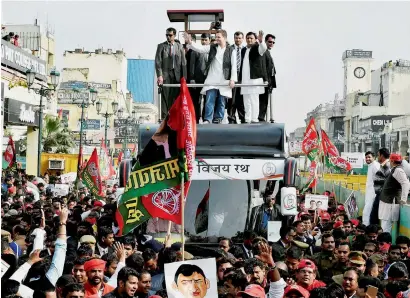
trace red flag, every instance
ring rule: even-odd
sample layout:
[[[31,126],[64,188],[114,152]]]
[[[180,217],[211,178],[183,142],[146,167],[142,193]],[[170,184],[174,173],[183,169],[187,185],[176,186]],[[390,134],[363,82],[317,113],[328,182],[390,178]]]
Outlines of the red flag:
[[[325,131],[322,128],[321,132],[321,136],[322,142],[323,152],[325,155],[328,154],[331,156],[340,156],[338,149],[335,146],[331,141]]]
[[[4,158],[9,165],[9,167],[12,167],[14,163],[16,158],[14,140],[13,142],[12,136],[9,136],[9,141],[5,151],[3,154]]]
[[[209,183],[208,188],[203,198],[199,204],[197,208],[195,220],[195,230],[197,234],[198,234],[207,230],[208,228],[209,208],[210,187],[210,181]]]
[[[63,109],[61,108],[59,109],[58,110],[58,117],[61,121],[62,119],[63,113]]]
[[[118,166],[120,164],[123,158],[123,153],[121,150],[118,156],[118,161],[117,159]]]
[[[302,151],[306,154],[308,158],[312,161],[316,159],[319,153],[320,146],[319,141],[319,137],[316,129],[315,122],[314,118],[312,118],[306,128],[306,130],[302,144]]]
[[[90,192],[97,196],[103,195],[102,194],[102,181],[100,173],[98,156],[97,149],[95,148],[85,168],[84,169],[81,174],[83,183],[90,189]]]

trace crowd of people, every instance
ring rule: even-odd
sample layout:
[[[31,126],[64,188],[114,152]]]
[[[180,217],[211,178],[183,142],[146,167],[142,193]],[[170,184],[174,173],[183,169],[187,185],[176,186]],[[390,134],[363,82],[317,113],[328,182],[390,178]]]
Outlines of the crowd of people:
[[[7,171],[2,174],[2,297],[52,297],[65,298],[114,297],[167,298],[168,294],[165,279],[165,264],[211,257],[216,259],[218,297],[296,298],[335,297],[346,298],[367,297],[409,297],[410,239],[404,236],[392,237],[391,232],[384,231],[378,224],[363,224],[361,217],[354,219],[349,218],[343,205],[337,202],[334,192],[326,191],[329,201],[327,210],[313,212],[305,204],[304,195],[299,195],[298,215],[291,217],[281,215],[277,205],[272,183],[263,192],[264,204],[253,208],[250,222],[246,230],[240,238],[220,238],[216,249],[188,249],[182,251],[180,242],[172,242],[170,237],[166,235],[164,243],[159,241],[145,230],[138,228],[128,235],[117,237],[118,225],[114,215],[117,207],[115,201],[118,185],[105,186],[105,199],[95,199],[85,187],[63,196],[51,192],[47,183],[63,183],[59,177],[45,176],[42,182],[20,170],[15,173]],[[267,221],[279,220],[283,223],[280,229],[280,240],[271,243],[267,239]],[[184,297],[206,297],[200,281],[184,286],[181,292]],[[203,275],[195,266],[179,274],[186,276]],[[40,193],[37,200],[34,191]]]
[[[249,32],[245,35],[239,31],[234,33],[234,44],[230,45],[227,40],[228,36],[226,31],[218,27],[214,38],[208,33],[200,34],[201,44],[196,43],[196,36],[184,32],[185,46],[176,39],[176,31],[173,27],[166,30],[166,41],[158,45],[155,60],[156,73],[158,78],[158,85],[169,84],[178,84],[183,76],[188,83],[205,84],[203,88],[195,87],[189,88],[194,105],[198,124],[202,118],[202,123],[222,123],[225,117],[225,110],[227,110],[227,118],[229,123],[234,124],[238,123],[237,114],[241,123],[255,123],[266,120],[269,96],[276,87],[276,71],[273,58],[273,49],[276,37],[271,34]],[[163,86],[162,90],[161,107],[161,119],[165,118],[169,109],[179,93],[179,88]],[[235,87],[236,83],[246,84],[246,87]],[[202,96],[204,96],[203,108],[201,108]],[[246,39],[246,46],[242,45]]]

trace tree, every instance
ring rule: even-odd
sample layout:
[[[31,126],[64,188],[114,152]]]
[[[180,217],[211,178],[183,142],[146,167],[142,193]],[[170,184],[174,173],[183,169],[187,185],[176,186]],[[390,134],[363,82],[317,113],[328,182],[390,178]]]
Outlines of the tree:
[[[52,116],[46,115],[44,123],[44,127],[42,132],[43,152],[51,152],[52,148],[56,148],[55,153],[69,153],[70,149],[74,148],[75,144],[70,130],[64,126],[60,119]]]

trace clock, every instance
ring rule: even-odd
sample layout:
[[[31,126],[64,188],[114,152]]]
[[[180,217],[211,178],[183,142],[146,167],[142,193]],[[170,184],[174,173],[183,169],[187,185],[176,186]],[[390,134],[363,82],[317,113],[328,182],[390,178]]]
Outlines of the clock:
[[[354,69],[354,75],[355,77],[360,79],[364,77],[366,73],[365,69],[362,67],[358,67]]]

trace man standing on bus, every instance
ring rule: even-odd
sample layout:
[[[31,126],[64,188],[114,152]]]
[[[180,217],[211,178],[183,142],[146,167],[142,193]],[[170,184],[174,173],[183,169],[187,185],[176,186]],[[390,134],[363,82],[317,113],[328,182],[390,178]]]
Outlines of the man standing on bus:
[[[267,79],[266,69],[263,56],[267,49],[267,47],[263,39],[263,31],[259,31],[259,35],[257,37],[256,33],[252,32],[247,33],[246,37],[247,47],[242,49],[241,58],[242,60],[239,80],[242,84],[257,85],[262,85]],[[245,111],[245,123],[255,123],[259,122],[258,118],[259,114],[259,94],[263,94],[265,91],[263,86],[253,86],[249,87],[241,87],[241,93],[243,96]]]
[[[172,28],[168,28],[166,31],[166,35],[167,41],[158,44],[155,59],[155,65],[158,85],[167,84],[179,84],[182,77],[187,77],[186,62],[185,51],[182,45],[175,40],[176,33],[176,29]],[[161,119],[165,119],[169,110],[179,93],[180,88],[174,87],[164,87],[163,89],[161,101]]]
[[[208,54],[208,59],[206,63],[206,76],[205,85],[200,93],[206,95],[205,106],[204,124],[207,123],[221,123],[224,117],[225,109],[225,104],[226,98],[232,98],[232,89],[234,87],[237,80],[236,61],[236,55],[233,54],[233,48],[226,45],[227,34],[225,30],[219,29],[216,34],[216,40],[217,44],[206,45],[202,46],[192,42],[191,36],[185,32],[184,37],[188,48],[203,54]]]
[[[267,34],[265,38],[265,42],[267,46],[267,50],[264,55],[266,71],[267,73],[268,86],[265,88],[265,92],[259,95],[259,115],[258,120],[265,123],[265,119],[267,111],[269,99],[269,94],[272,94],[273,89],[276,88],[276,70],[272,54],[272,50],[275,43],[275,36],[271,34]],[[271,119],[273,119],[273,115],[271,115]]]

